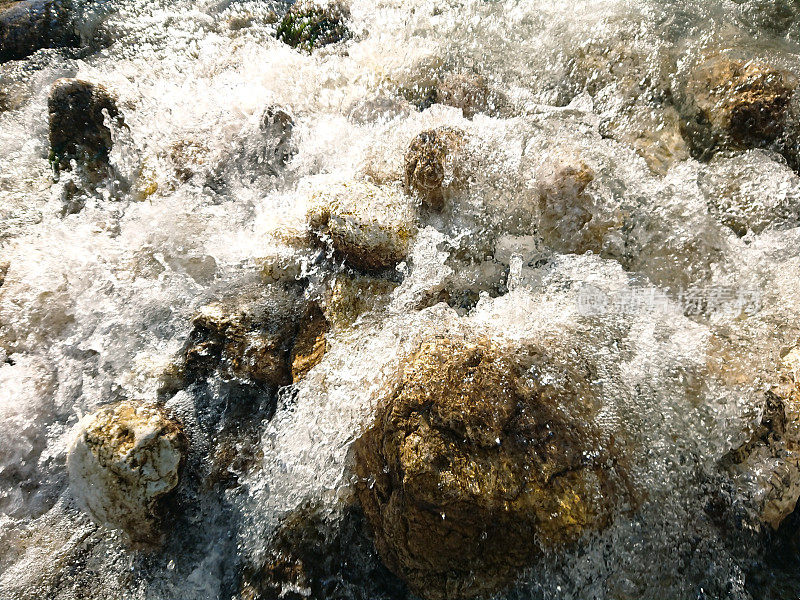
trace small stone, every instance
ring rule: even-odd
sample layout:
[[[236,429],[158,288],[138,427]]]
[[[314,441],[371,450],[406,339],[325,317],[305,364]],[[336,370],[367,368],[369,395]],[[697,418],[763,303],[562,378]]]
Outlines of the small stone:
[[[53,84],[48,100],[49,122],[50,159],[56,174],[61,170],[71,170],[72,159],[86,169],[92,179],[101,179],[109,175],[109,155],[113,144],[111,131],[104,122],[106,115],[120,126],[124,123],[115,100],[103,86],[77,79],[59,79]]]
[[[79,42],[79,37],[75,33],[68,8],[69,3],[58,0],[27,0],[15,2],[0,1],[0,62],[24,58],[43,48],[74,46]]]
[[[333,328],[348,328],[364,313],[377,310],[388,304],[391,294],[398,286],[397,282],[386,279],[350,273],[339,273],[332,282],[325,299],[325,315]]]
[[[367,271],[376,271],[392,268],[407,257],[411,243],[417,231],[414,208],[410,200],[398,190],[388,186],[379,186],[361,181],[331,184],[327,190],[312,195],[307,219],[309,226],[321,241],[328,239],[334,251],[338,253],[353,267]]]
[[[318,47],[336,43],[350,38],[351,34],[347,26],[347,21],[350,17],[349,10],[345,7],[338,3],[321,4],[311,0],[301,0],[292,6],[281,21],[277,29],[277,38],[294,48],[299,48],[309,52]]]
[[[181,140],[171,145],[169,153],[170,159],[173,165],[174,171],[179,181],[184,183],[190,180],[202,171],[208,160],[210,155],[210,150],[205,144],[191,140]]]
[[[122,402],[102,408],[83,421],[80,433],[70,449],[67,462],[72,493],[78,503],[97,523],[122,530],[134,547],[150,547],[158,544],[162,538],[163,500],[178,484],[187,448],[187,442],[180,424],[173,420],[160,407]]]
[[[583,533],[603,527],[612,517],[612,505],[620,496],[609,454],[587,423],[585,385],[578,380],[556,387],[532,377],[543,358],[537,349],[514,351],[482,338],[439,338],[426,340],[403,364],[402,381],[380,402],[374,422],[354,444],[356,491],[373,533],[377,550],[390,570],[407,582],[412,592],[428,600],[441,600],[494,595],[512,582],[516,575],[549,548],[557,548],[576,541]]]
[[[737,61],[719,55],[699,65],[691,75],[685,93],[687,106],[683,110],[685,117],[682,131],[689,144],[692,156],[705,160],[711,157],[719,148],[739,149],[769,147],[776,143],[786,133],[791,101],[798,83],[796,77],[787,71],[776,69],[762,63]]]
[[[449,127],[441,127],[436,129],[421,132],[411,143],[405,157],[405,169],[404,184],[408,192],[419,195],[424,203],[435,209],[442,208],[446,197],[462,183],[462,177],[457,159],[457,155],[465,140],[464,131]]]

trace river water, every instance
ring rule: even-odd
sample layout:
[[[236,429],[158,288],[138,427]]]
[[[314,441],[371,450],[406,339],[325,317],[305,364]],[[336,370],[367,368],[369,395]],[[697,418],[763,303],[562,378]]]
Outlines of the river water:
[[[800,74],[800,6],[788,0],[689,1],[352,0],[349,40],[308,53],[275,39],[276,22],[288,5],[258,0],[130,0],[82,6],[81,34],[92,50],[42,50],[27,59],[0,65],[0,81],[14,101],[0,116],[0,263],[6,274],[0,292],[0,598],[241,599],[243,574],[263,556],[282,517],[311,502],[323,516],[322,536],[349,559],[325,571],[327,598],[412,597],[378,562],[361,522],[341,513],[352,496],[351,448],[404,355],[427,333],[465,327],[512,342],[536,340],[586,353],[602,386],[599,425],[632,441],[631,479],[645,492],[636,508],[621,511],[609,526],[535,563],[503,598],[678,598],[785,599],[800,596],[798,550],[800,519],[791,514],[776,532],[759,520],[758,492],[733,480],[719,465],[725,456],[748,440],[762,418],[765,391],[777,382],[780,361],[800,336],[800,180],[781,155],[767,148],[742,148],[697,160],[680,137],[672,104],[699,61],[708,55],[758,61]],[[273,415],[239,434],[255,462],[224,486],[184,485],[165,547],[150,553],[129,551],[119,534],[96,525],[73,504],[64,465],[77,422],[99,406],[122,399],[161,400],[187,424],[192,440],[188,471],[202,474],[215,440],[228,425],[235,394],[220,381],[164,392],[165,374],[185,346],[197,308],[263,282],[263,264],[277,254],[298,260],[312,298],[331,265],[307,260],[285,239],[304,227],[309,192],[342,180],[367,179],[389,186],[402,181],[405,149],[418,132],[444,125],[469,134],[469,186],[450,210],[421,222],[407,259],[385,277],[396,284],[383,306],[332,332],[326,357],[301,382],[247,399]],[[56,181],[48,161],[47,96],[52,83],[63,76],[100,83],[115,94],[127,126],[112,128],[114,179],[74,198],[68,173]],[[581,241],[568,219],[544,235],[537,200],[553,164],[579,160],[593,171],[587,208],[599,229]],[[460,108],[430,102],[430,88],[450,72],[480,74],[498,99],[494,110],[466,116]],[[283,108],[294,121],[285,167],[264,160],[260,118],[269,105]],[[316,595],[302,589],[286,591],[288,598]],[[773,462],[755,468],[768,479]]]

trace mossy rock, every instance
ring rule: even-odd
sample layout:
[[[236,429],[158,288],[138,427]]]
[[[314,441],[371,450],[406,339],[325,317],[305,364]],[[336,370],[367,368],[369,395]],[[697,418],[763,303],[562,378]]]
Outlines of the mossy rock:
[[[351,35],[346,23],[350,12],[344,7],[338,4],[320,5],[313,2],[300,2],[293,5],[281,21],[277,29],[277,38],[295,48],[299,48],[310,52],[316,48],[349,39]]]

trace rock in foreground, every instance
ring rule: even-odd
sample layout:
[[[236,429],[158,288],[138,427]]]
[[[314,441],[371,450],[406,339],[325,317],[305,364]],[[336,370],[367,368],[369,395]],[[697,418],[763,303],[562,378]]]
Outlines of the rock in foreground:
[[[424,203],[435,209],[441,209],[448,194],[461,184],[461,176],[457,159],[459,150],[465,141],[465,134],[460,130],[449,127],[441,127],[436,129],[421,132],[411,143],[405,156],[405,170],[404,181],[407,191],[419,195]]]
[[[163,509],[161,502],[178,484],[187,444],[180,425],[169,418],[163,410],[154,406],[137,405],[131,402],[123,402],[102,408],[87,418],[69,453],[68,466],[71,489],[78,504],[98,523],[122,530],[134,547],[148,547],[159,543],[162,536],[160,524]]]
[[[586,531],[602,527],[610,518],[615,496],[608,456],[578,415],[582,413],[580,385],[556,389],[527,375],[541,358],[536,351],[516,354],[484,339],[473,340],[437,338],[425,342],[405,364],[402,384],[380,405],[375,421],[355,444],[355,466],[358,477],[357,494],[375,538],[376,547],[389,569],[406,580],[414,593],[430,600],[484,596],[498,592],[545,549],[574,542]]]

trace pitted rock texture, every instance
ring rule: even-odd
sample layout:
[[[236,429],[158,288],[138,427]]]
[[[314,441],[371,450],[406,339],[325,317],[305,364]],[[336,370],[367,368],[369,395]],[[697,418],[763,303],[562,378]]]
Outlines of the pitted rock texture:
[[[53,85],[48,100],[49,122],[50,159],[56,173],[62,170],[72,170],[71,161],[74,160],[86,169],[92,179],[100,179],[108,175],[108,162],[113,143],[111,130],[105,123],[106,114],[116,124],[121,126],[124,121],[114,98],[103,86],[79,79],[59,79]]]
[[[742,149],[747,148],[770,147],[781,142],[781,138],[791,133],[788,128],[791,104],[798,82],[797,77],[791,73],[754,61],[747,62],[732,60],[723,56],[718,56],[701,63],[692,73],[685,89],[686,105],[683,111],[686,117],[682,129],[684,136],[688,141],[692,155],[697,158],[708,159],[718,150],[724,148]]]
[[[458,159],[458,153],[465,141],[465,132],[451,127],[440,127],[435,129],[423,131],[413,139],[406,153],[404,161],[405,165],[404,183],[407,191],[420,197],[424,203],[435,209],[441,209],[448,196],[463,184],[463,177]]]
[[[417,232],[416,216],[412,202],[400,191],[388,186],[379,186],[363,181],[351,181],[329,185],[327,189],[312,195],[307,219],[309,226],[321,240],[329,241],[333,250],[343,257],[349,265],[365,271],[378,271],[394,267],[407,257],[413,239]]]
[[[610,520],[617,492],[608,455],[580,415],[585,415],[580,382],[571,389],[550,387],[527,375],[542,358],[535,351],[517,353],[484,339],[435,338],[426,342],[406,361],[401,384],[380,406],[374,422],[355,444],[355,469],[358,477],[357,494],[373,532],[378,551],[391,571],[405,579],[413,592],[429,600],[475,597],[494,594],[513,581],[516,573],[538,557],[543,549],[571,543],[588,531],[604,526]]]
[[[159,543],[162,537],[161,523],[163,508],[161,502],[178,484],[187,444],[181,425],[156,406],[124,402],[102,408],[87,418],[69,453],[68,466],[71,490],[76,502],[98,523],[122,530],[134,547],[148,547]]]
[[[70,0],[26,0],[22,1],[0,1],[0,63],[11,60],[22,59],[43,48],[47,48],[78,45],[79,37],[75,33],[70,12]]]

